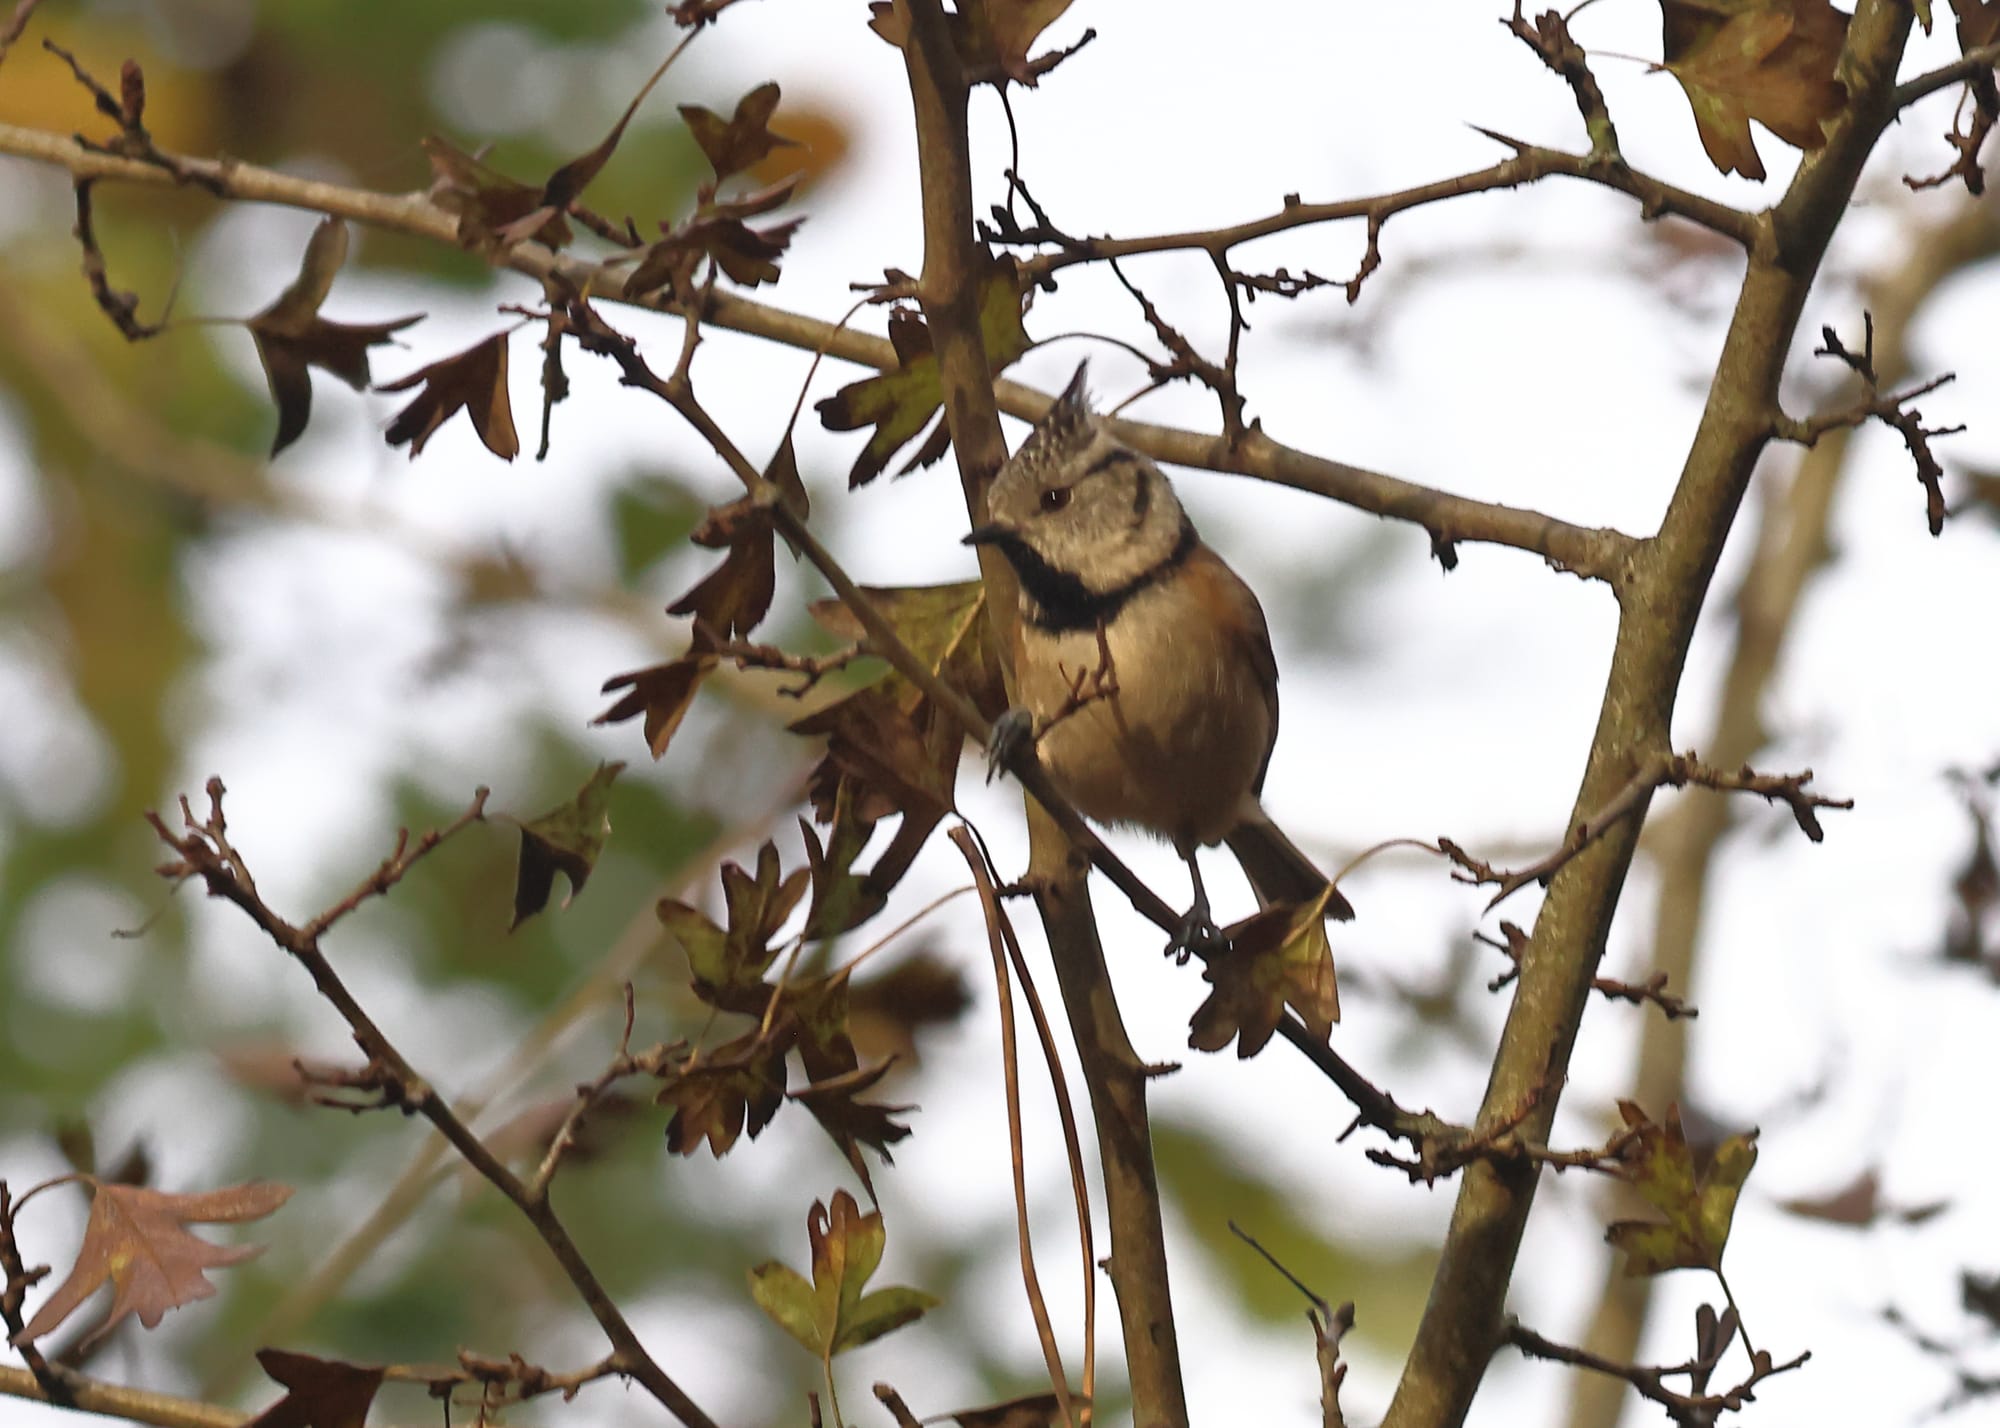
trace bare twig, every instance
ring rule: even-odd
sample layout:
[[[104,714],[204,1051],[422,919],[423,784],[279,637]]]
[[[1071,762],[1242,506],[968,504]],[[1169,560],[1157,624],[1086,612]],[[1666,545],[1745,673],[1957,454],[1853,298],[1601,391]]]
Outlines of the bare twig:
[[[1615,1362],[1585,1350],[1551,1341],[1510,1318],[1506,1327],[1505,1340],[1528,1356],[1584,1368],[1625,1380],[1643,1397],[1662,1406],[1673,1421],[1685,1428],[1706,1428],[1724,1411],[1738,1411],[1755,1397],[1753,1389],[1767,1378],[1798,1368],[1811,1357],[1807,1350],[1786,1361],[1777,1363],[1767,1351],[1754,1351],[1750,1373],[1737,1385],[1720,1393],[1693,1392],[1683,1393],[1667,1386],[1665,1381],[1669,1376],[1693,1375],[1703,1368],[1699,1360],[1673,1367],[1651,1367]]]
[[[57,1406],[78,1407],[76,1375],[59,1364],[51,1363],[33,1340],[20,1338],[26,1326],[22,1315],[27,1290],[47,1275],[46,1266],[30,1271],[22,1260],[14,1222],[19,1207],[5,1181],[0,1179],[0,1324],[6,1328],[6,1342],[20,1354],[40,1398]]]
[[[1585,52],[1569,34],[1566,17],[1554,10],[1545,11],[1531,24],[1524,16],[1521,0],[1516,0],[1512,16],[1501,23],[1539,56],[1547,67],[1569,84],[1591,141],[1591,159],[1620,161],[1619,139],[1601,90],[1587,63]]]
[[[1489,910],[1527,884],[1547,881],[1623,819],[1645,806],[1653,792],[1662,786],[1681,787],[1691,784],[1722,791],[1742,791],[1787,804],[1803,832],[1816,843],[1825,836],[1816,816],[1817,808],[1852,809],[1853,800],[1838,800],[1808,792],[1804,787],[1814,777],[1810,769],[1794,775],[1760,774],[1746,766],[1732,773],[1709,767],[1691,753],[1683,755],[1658,754],[1645,761],[1595,814],[1576,825],[1558,848],[1526,867],[1508,872],[1473,856],[1452,840],[1440,837],[1438,847],[1458,868],[1453,877],[1475,885],[1496,884],[1499,889],[1487,905]]]
[[[1772,435],[1810,447],[1828,432],[1856,427],[1871,419],[1879,420],[1901,434],[1916,468],[1916,476],[1927,492],[1927,521],[1931,535],[1940,536],[1947,510],[1942,490],[1943,470],[1930,448],[1930,438],[1964,432],[1964,425],[1925,428],[1920,413],[1908,404],[1954,380],[1954,374],[1946,373],[1900,391],[1881,393],[1874,360],[1874,325],[1872,313],[1864,313],[1864,345],[1858,354],[1845,346],[1831,326],[1822,328],[1823,345],[1813,355],[1834,358],[1855,373],[1865,390],[1861,397],[1849,405],[1815,417],[1798,420],[1777,412],[1772,419]]]
[[[1050,1378],[1066,1428],[1078,1428],[1080,1420],[1070,1397],[1067,1375],[1036,1269],[1030,1227],[1022,1133],[1018,1051],[1006,947],[1001,936],[1006,919],[984,859],[969,828],[961,825],[952,829],[949,836],[969,865],[981,902],[986,923],[1000,1016],[1002,1062],[1017,1238],[1023,1283]],[[1084,1264],[1087,1278],[1094,1277],[1092,1261],[1086,1253]],[[1082,1208],[1084,1223],[1088,1223],[1087,1205]],[[1084,1390],[1087,1395],[1091,1387],[1087,1381]]]
[[[307,971],[321,995],[344,1019],[382,1080],[393,1083],[393,1103],[430,1121],[469,1164],[513,1202],[535,1228],[610,1341],[623,1369],[690,1428],[716,1428],[713,1421],[654,1360],[581,1254],[544,1194],[536,1195],[493,1152],[433,1087],[421,1077],[359,1004],[326,957],[310,927],[330,925],[335,917],[325,915],[304,927],[283,919],[264,902],[243,858],[229,840],[222,810],[223,786],[218,778],[208,782],[210,812],[198,821],[183,798],[184,832],[177,833],[156,814],[147,815],[158,836],[181,860],[160,870],[165,877],[199,876],[210,894],[236,904],[260,930]],[[465,827],[483,810],[483,789],[453,829]],[[425,843],[423,852],[436,847],[441,839]],[[372,878],[356,897],[368,895]]]
[[[1345,1428],[1346,1421],[1339,1402],[1339,1392],[1346,1376],[1347,1366],[1339,1357],[1339,1344],[1355,1322],[1355,1305],[1349,1300],[1335,1308],[1302,1281],[1269,1250],[1231,1219],[1228,1229],[1248,1245],[1309,1301],[1308,1319],[1315,1336],[1316,1357],[1321,1385],[1322,1428]]]
[[[1697,1017],[1698,1009],[1679,997],[1665,991],[1669,978],[1665,972],[1657,972],[1640,985],[1600,976],[1592,978],[1592,988],[1609,1000],[1622,1000],[1637,1004],[1650,1003],[1658,1007],[1668,1020]],[[1488,982],[1488,991],[1497,991],[1517,980],[1530,938],[1517,924],[1503,920],[1500,925],[1501,939],[1495,939],[1483,933],[1474,933],[1474,940],[1498,950],[1507,956],[1512,966]]]
[[[1636,543],[1617,531],[1580,527],[1536,511],[1480,501],[1287,447],[1253,426],[1234,444],[1221,436],[1122,420],[1112,426],[1121,439],[1159,460],[1265,480],[1335,499],[1382,517],[1418,523],[1431,533],[1433,548],[1448,567],[1458,542],[1491,542],[1537,553],[1556,567],[1590,579],[1620,583]],[[176,157],[178,162],[226,198],[285,205],[447,243],[458,242],[459,219],[422,194],[390,195],[300,177],[246,163]],[[714,325],[883,370],[900,365],[890,341],[719,290],[702,298],[701,317]],[[91,150],[65,136],[0,123],[0,152],[58,165],[75,177],[170,185],[175,178],[156,165]],[[570,258],[532,243],[519,243],[496,255],[496,261],[539,282],[558,273],[578,292],[621,292],[624,274],[612,266]],[[1278,220],[1209,233],[1144,240],[1088,240],[1104,253],[1209,247],[1215,241],[1241,241],[1296,224]],[[1587,161],[1521,146],[1520,159],[1502,166],[1506,180],[1485,187],[1514,187],[1546,172],[1585,172]],[[1001,409],[1031,422],[1041,417],[1052,400],[1046,393],[1005,379],[993,384]],[[1620,169],[1603,179],[1616,187],[1629,181],[1649,211],[1682,213],[1684,200],[1698,206],[1705,201],[1673,191],[1656,192]],[[679,311],[669,295],[651,294],[632,304],[662,311]],[[1336,216],[1365,216],[1369,201],[1325,207],[1348,210]],[[1754,237],[1754,221],[1738,213],[1747,225],[1744,242]]]

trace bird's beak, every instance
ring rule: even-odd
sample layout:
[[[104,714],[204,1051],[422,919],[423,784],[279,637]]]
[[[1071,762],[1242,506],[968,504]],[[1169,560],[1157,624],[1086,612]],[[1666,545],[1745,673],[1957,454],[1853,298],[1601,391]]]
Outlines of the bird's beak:
[[[992,523],[973,528],[963,539],[961,543],[970,546],[999,544],[1013,533],[1006,526]]]

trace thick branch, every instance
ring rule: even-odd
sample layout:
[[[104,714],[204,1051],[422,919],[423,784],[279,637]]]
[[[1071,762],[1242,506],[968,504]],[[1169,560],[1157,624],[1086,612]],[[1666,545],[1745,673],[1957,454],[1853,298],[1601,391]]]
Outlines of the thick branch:
[[[0,1365],[0,1395],[75,1409],[79,1412],[165,1428],[241,1428],[252,1416],[223,1406],[129,1388],[71,1374],[72,1401],[52,1400],[28,1370]]]
[[[1767,689],[1778,667],[1805,590],[1830,557],[1828,530],[1837,493],[1850,464],[1850,428],[1832,431],[1804,455],[1787,488],[1764,504],[1752,560],[1730,604],[1735,613],[1734,644],[1711,732],[1700,744],[1723,767],[1748,763],[1770,739],[1763,717]],[[1648,945],[1654,974],[1686,987],[1695,980],[1700,931],[1708,912],[1709,876],[1734,819],[1727,800],[1687,798],[1648,831],[1660,883]],[[2000,216],[1990,204],[1963,204],[1951,220],[1916,237],[1905,265],[1867,288],[1867,302],[1876,315],[1875,372],[1884,383],[1901,381],[1907,366],[1905,343],[1910,323],[1942,282],[1965,265],[2000,251]],[[1628,1361],[1636,1354],[1647,1320],[1652,1279],[1627,1277],[1614,1259],[1606,1259],[1599,1306],[1584,1346],[1612,1360]],[[1665,1018],[1646,1018],[1631,1097],[1643,1105],[1664,1106],[1685,1099],[1685,1025]],[[1612,1428],[1629,1397],[1621,1381],[1579,1374],[1572,1386],[1569,1428]],[[1861,399],[1864,385],[1857,373],[1835,397],[1836,404]]]
[[[1786,196],[1773,212],[1771,238],[1754,249],[1706,407],[1659,533],[1636,554],[1621,599],[1621,619],[1598,724],[1572,818],[1579,822],[1607,804],[1657,750],[1669,747],[1672,711],[1690,640],[1725,541],[1769,433],[1780,375],[1813,277],[1870,153],[1893,114],[1894,74],[1913,16],[1902,0],[1863,0],[1850,26],[1840,74],[1851,96],[1845,112],[1829,124],[1824,148],[1806,155]],[[1533,1169],[1481,1161],[1466,1169],[1429,1301],[1386,1421],[1388,1428],[1438,1428],[1463,1422],[1493,1351],[1506,1335],[1502,1307],[1538,1179]],[[1625,819],[1555,873],[1534,932],[1477,1124],[1500,1122],[1539,1086],[1559,1088],[1637,841],[1646,799]],[[1522,1124],[1524,1137],[1545,1142],[1558,1100],[1552,1091]]]

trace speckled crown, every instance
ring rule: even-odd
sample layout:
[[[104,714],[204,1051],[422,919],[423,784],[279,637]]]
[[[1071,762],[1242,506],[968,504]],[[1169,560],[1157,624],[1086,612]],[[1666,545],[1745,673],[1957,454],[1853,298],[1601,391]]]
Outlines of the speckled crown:
[[[1069,384],[1037,425],[1014,457],[1014,463],[1032,468],[1044,468],[1058,465],[1067,460],[1089,442],[1094,430],[1094,417],[1090,407],[1086,382],[1088,361],[1080,362]]]

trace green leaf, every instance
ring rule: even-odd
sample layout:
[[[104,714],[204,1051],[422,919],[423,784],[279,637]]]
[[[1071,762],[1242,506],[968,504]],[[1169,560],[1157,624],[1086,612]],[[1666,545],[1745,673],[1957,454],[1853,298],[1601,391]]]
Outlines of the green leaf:
[[[879,1337],[918,1318],[939,1301],[929,1295],[910,1288],[889,1288],[864,1295],[865,1284],[880,1264],[886,1239],[879,1210],[863,1215],[852,1195],[843,1189],[834,1194],[830,1208],[816,1200],[806,1222],[812,1249],[812,1284],[780,1263],[765,1263],[750,1272],[753,1300],[796,1340],[822,1360]]]
[[[837,1354],[871,1341],[917,1319],[941,1302],[934,1296],[910,1287],[893,1287],[869,1293],[843,1315],[841,1326],[832,1347],[832,1353]]]
[[[795,1270],[777,1261],[767,1261],[750,1270],[750,1287],[753,1300],[763,1311],[805,1348],[817,1357],[825,1357],[826,1348],[820,1336],[813,1285]]]
[[[611,830],[607,812],[612,784],[626,765],[622,762],[602,763],[573,799],[530,821],[520,823],[521,839],[511,930],[547,906],[557,871],[566,876],[571,890],[563,906],[582,891]]]
[[[783,876],[775,844],[768,841],[761,847],[754,877],[732,861],[723,863],[720,873],[727,915],[726,932],[686,903],[664,898],[656,909],[664,925],[679,938],[688,956],[698,995],[714,1006],[761,1016],[768,994],[761,980],[777,953],[770,941],[804,896],[810,875],[804,867]]]
[[[1662,1222],[1622,1221],[1609,1226],[1605,1239],[1626,1254],[1625,1274],[1629,1277],[1657,1274],[1675,1268],[1720,1269],[1737,1199],[1756,1159],[1755,1132],[1730,1137],[1718,1147],[1706,1171],[1699,1171],[1685,1137],[1677,1106],[1670,1107],[1664,1126],[1653,1123],[1635,1103],[1621,1100],[1619,1109],[1632,1135],[1618,1171],[1666,1219]]]

